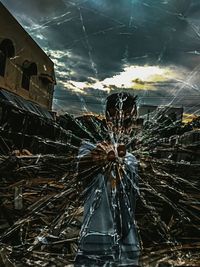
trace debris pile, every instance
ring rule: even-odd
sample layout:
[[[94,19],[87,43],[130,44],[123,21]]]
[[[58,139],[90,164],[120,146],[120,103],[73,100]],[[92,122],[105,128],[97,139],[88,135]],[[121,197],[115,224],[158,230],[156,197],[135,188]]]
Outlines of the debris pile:
[[[68,258],[72,259],[76,250],[76,243],[81,223],[79,218],[82,212],[78,195],[78,191],[74,169],[74,156],[62,157],[50,155],[40,155],[36,156],[31,156],[3,157],[0,159],[1,179],[1,237],[3,256],[2,262],[9,252],[10,262],[18,262],[19,266],[25,266],[25,264],[32,266],[46,266],[41,263],[41,258],[45,262],[50,262],[56,258],[57,266],[63,266],[69,263]]]
[[[147,121],[144,127],[140,137],[140,141],[138,147],[139,151],[146,151],[152,156],[158,158],[166,158],[174,160],[179,162],[181,161],[187,164],[200,162],[200,124],[199,126],[200,117],[195,118],[191,123],[184,124],[180,121],[173,121],[168,117],[163,115],[157,117],[156,123],[152,121]]]
[[[0,155],[0,203],[1,207],[0,218],[0,266],[70,266],[73,262],[77,247],[77,242],[81,224],[84,200],[81,195],[82,187],[77,178],[77,152],[79,143],[70,143],[68,138],[67,145],[69,149],[65,153],[33,154],[26,150],[22,151],[16,150],[8,155]],[[199,178],[200,168],[200,162],[187,162],[170,158],[160,158],[151,152],[157,147],[152,145],[152,137],[156,132],[152,125],[148,137],[144,129],[143,138],[133,153],[137,156],[140,163],[139,170],[139,185],[140,193],[137,201],[136,216],[137,225],[143,250],[141,256],[141,266],[148,266],[164,266],[166,262],[174,266],[199,266],[200,258],[198,252],[200,248],[200,218],[199,214],[200,206],[200,182]],[[93,135],[91,124],[87,125],[87,117],[76,120],[79,126],[76,135],[76,126],[68,123],[68,119],[74,121],[70,116],[62,117],[62,129],[71,131],[77,140],[81,140],[82,129],[93,141],[103,138],[98,131]],[[180,137],[184,134],[183,126],[176,126]],[[97,119],[94,124],[103,129],[103,127]],[[168,135],[168,140],[174,135],[174,131]],[[165,138],[159,134],[159,139]],[[137,133],[140,138],[142,133]]]
[[[83,210],[83,202],[80,196],[80,186],[75,176],[76,160],[75,155],[67,156],[39,155],[37,156],[23,156],[1,157],[0,161],[1,179],[1,253],[2,261],[8,260],[17,266],[65,266],[73,261],[77,247],[77,242]],[[136,219],[144,252],[142,256],[143,261],[148,265],[148,255],[151,255],[151,260],[173,258],[179,257],[182,249],[188,253],[200,248],[199,228],[200,222],[199,214],[200,204],[199,183],[197,176],[200,170],[200,165],[194,165],[187,166],[167,160],[162,160],[147,158],[141,158],[140,177],[140,195],[138,199]],[[155,249],[159,244],[159,250]]]

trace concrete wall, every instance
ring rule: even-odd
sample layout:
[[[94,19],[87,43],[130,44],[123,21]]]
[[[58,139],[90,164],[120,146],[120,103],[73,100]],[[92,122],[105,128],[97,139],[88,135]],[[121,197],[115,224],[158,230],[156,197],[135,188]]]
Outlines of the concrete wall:
[[[14,54],[11,56],[7,56],[6,61],[5,74],[0,76],[0,87],[8,90],[27,99],[37,103],[46,108],[51,109],[53,96],[54,84],[54,67],[53,63],[50,59],[44,52],[16,20],[3,5],[0,1],[0,47],[4,40],[7,39],[13,44],[14,50]],[[23,89],[22,82],[23,72],[26,68],[25,67],[29,66],[33,63],[36,64],[37,72],[30,76],[30,84],[29,89]],[[28,76],[25,74],[26,78]]]

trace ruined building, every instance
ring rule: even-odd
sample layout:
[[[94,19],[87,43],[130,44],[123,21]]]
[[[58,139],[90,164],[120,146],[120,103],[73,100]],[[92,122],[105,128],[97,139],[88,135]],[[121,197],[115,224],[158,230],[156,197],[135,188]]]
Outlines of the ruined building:
[[[20,96],[27,100],[38,104],[43,107],[50,110],[52,105],[53,94],[55,81],[54,72],[54,65],[51,60],[30,36],[10,13],[0,2],[0,78],[1,98],[12,98],[16,105],[19,98],[21,100]],[[29,106],[27,101],[26,105]]]
[[[51,111],[52,107],[53,95],[55,82],[54,65],[52,61],[3,5],[4,4],[0,3],[0,89],[0,154],[5,154],[9,153],[14,149],[21,149],[26,148],[33,152],[34,147],[39,147],[39,140],[47,138],[55,141],[55,128],[59,128],[55,126],[55,116]]]

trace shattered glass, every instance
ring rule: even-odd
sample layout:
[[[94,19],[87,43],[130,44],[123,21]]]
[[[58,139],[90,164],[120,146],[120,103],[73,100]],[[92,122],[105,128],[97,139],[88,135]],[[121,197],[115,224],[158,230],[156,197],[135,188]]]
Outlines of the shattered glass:
[[[87,222],[83,220],[85,211],[84,206],[94,185],[87,182],[84,189],[77,166],[80,161],[80,150],[85,139],[95,147],[105,141],[109,135],[114,152],[121,143],[126,144],[126,150],[138,160],[138,184],[130,183],[131,187],[128,191],[124,190],[123,179],[120,179],[123,191],[128,194],[133,190],[138,191],[134,217],[135,224],[140,245],[139,266],[199,266],[200,260],[199,252],[200,246],[200,183],[199,179],[200,167],[199,67],[200,5],[199,0],[130,0],[126,1],[98,0],[78,0],[36,1],[10,1],[2,1],[23,26],[54,62],[57,82],[54,95],[53,109],[57,111],[59,116],[56,123],[44,121],[45,130],[54,129],[52,135],[47,137],[33,129],[26,133],[21,129],[11,129],[12,119],[1,123],[1,147],[0,166],[1,180],[0,251],[0,266],[67,266],[74,263],[80,240],[81,232]],[[137,95],[138,116],[131,131],[125,132],[119,126],[117,134],[112,124],[106,122],[104,114],[107,95],[122,91]],[[9,141],[12,131],[21,148],[30,150],[32,154],[5,153],[12,150]],[[86,163],[85,171],[90,181],[92,175],[97,176],[100,172],[99,163],[91,167],[91,158]],[[102,191],[96,190],[93,197],[96,206],[102,195]],[[124,167],[124,161],[118,158],[117,166],[123,173],[127,171]],[[183,108],[183,118],[176,114],[172,107]],[[115,123],[122,123],[122,115],[119,110],[120,117],[114,116]],[[113,203],[112,207],[117,207],[119,215],[125,211]],[[26,120],[21,119],[25,129],[30,129]],[[95,210],[92,210],[87,218],[89,222]],[[127,210],[135,203],[125,203]],[[115,163],[111,161],[103,167],[107,168]],[[146,107],[147,112],[142,115],[142,109]],[[19,50],[13,60],[21,55]],[[27,134],[21,142],[19,137]],[[151,113],[149,107],[156,107]]]

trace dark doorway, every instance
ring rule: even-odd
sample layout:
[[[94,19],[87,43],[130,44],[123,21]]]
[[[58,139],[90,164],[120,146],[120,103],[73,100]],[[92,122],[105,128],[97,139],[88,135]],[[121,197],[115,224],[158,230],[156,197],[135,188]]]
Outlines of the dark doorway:
[[[26,60],[23,64],[22,68],[23,68],[22,82],[21,84],[22,88],[23,88],[27,90],[29,90],[30,86],[30,82],[31,76],[37,75],[37,67],[36,63],[31,62],[27,61]]]
[[[9,58],[13,57],[15,54],[15,49],[13,43],[10,39],[4,39],[0,44],[0,76],[5,76],[6,64],[6,59]]]

